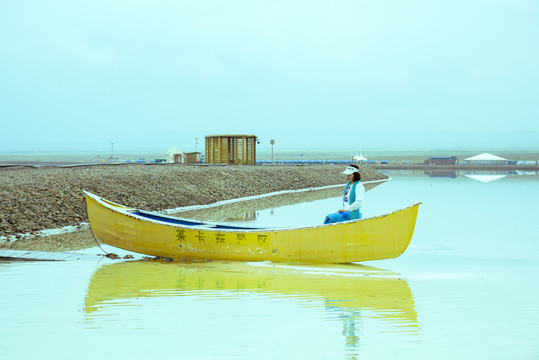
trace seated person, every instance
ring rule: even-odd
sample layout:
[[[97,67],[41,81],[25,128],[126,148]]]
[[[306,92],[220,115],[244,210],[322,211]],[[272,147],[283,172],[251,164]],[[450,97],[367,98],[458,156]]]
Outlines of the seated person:
[[[334,213],[327,215],[324,222],[326,224],[357,219],[361,219],[362,215],[360,211],[364,198],[365,189],[361,181],[361,177],[358,166],[353,164],[348,166],[343,173],[345,175],[348,182],[344,190],[343,199],[343,208]]]

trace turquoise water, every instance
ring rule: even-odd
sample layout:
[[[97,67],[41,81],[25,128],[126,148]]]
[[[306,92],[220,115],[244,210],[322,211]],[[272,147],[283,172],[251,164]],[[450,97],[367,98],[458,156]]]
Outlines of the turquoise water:
[[[415,234],[407,251],[397,259],[367,262],[360,264],[315,266],[268,263],[229,263],[223,262],[171,263],[113,261],[108,259],[88,261],[0,263],[0,319],[0,348],[5,359],[49,358],[112,359],[162,357],[194,359],[412,359],[539,359],[539,289],[539,223],[537,219],[539,195],[539,176],[535,174],[486,174],[481,178],[459,173],[452,177],[430,177],[423,173],[388,172],[391,180],[366,193],[364,216],[373,216],[421,201]],[[320,223],[326,213],[340,207],[339,197],[256,211],[255,223],[262,226],[286,226],[291,223],[306,225]]]

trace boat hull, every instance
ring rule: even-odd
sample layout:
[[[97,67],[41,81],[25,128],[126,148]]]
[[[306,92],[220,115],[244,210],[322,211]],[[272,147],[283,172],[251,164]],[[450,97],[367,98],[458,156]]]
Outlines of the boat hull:
[[[185,224],[167,222],[171,217],[153,214],[152,218],[137,215],[136,210],[110,202],[90,193],[86,193],[87,212],[93,234],[100,241],[106,244],[131,251],[154,256],[193,259],[231,260],[242,261],[285,261],[317,263],[342,263],[393,258],[402,254],[409,245],[415,226],[419,203],[391,213],[376,217],[340,223],[310,227],[287,229],[257,229],[217,227],[213,224]]]

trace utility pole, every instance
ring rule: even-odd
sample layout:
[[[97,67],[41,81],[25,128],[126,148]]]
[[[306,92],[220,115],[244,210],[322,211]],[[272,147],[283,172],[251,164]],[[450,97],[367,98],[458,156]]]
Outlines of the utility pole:
[[[195,152],[197,152],[198,138],[195,138]]]
[[[270,143],[272,147],[272,164],[274,164],[274,158],[273,151],[273,147],[275,143],[275,140],[271,139],[270,142]]]

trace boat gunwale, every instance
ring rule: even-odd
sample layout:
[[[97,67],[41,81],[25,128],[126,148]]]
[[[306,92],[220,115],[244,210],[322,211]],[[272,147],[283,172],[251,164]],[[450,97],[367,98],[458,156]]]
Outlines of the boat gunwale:
[[[171,216],[149,211],[132,208],[110,201],[87,191],[83,190],[86,196],[90,197],[104,207],[117,213],[142,221],[150,222],[159,225],[169,226],[175,228],[179,228],[219,232],[229,232],[233,233],[240,232],[252,233],[263,232],[277,232],[314,229],[326,227],[341,226],[348,226],[359,222],[382,218],[418,206],[423,202],[418,202],[390,212],[370,217],[345,221],[336,223],[324,224],[310,226],[279,228],[262,228],[236,227],[229,225],[211,222],[200,222],[200,225],[194,220]],[[162,218],[192,223],[194,225],[173,223],[165,221],[161,221],[136,214],[134,211],[149,214],[158,218]],[[224,228],[217,227],[224,226]]]

